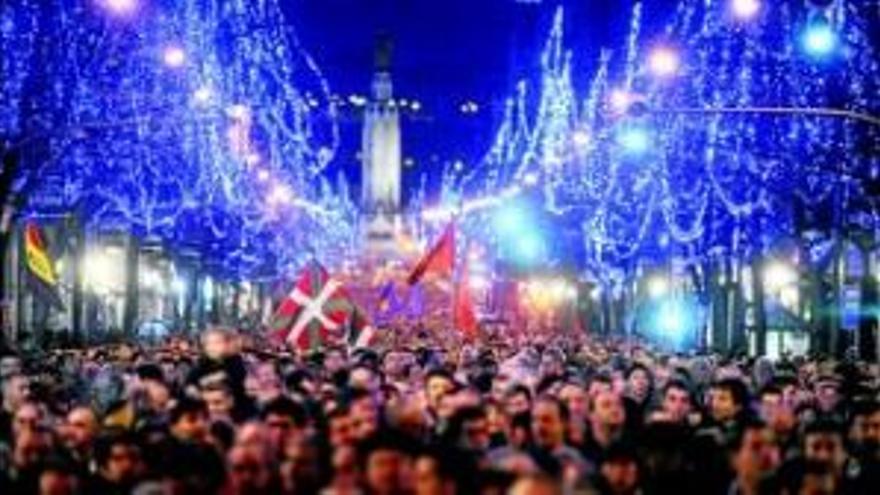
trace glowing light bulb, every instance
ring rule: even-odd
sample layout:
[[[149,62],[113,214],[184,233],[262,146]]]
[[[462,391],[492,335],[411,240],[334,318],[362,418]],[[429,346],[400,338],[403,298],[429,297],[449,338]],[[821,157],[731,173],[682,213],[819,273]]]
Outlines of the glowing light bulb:
[[[186,52],[179,46],[170,46],[165,48],[163,55],[163,60],[166,66],[173,68],[178,68],[183,66],[186,61]]]
[[[117,14],[124,15],[133,13],[138,7],[138,0],[102,0],[101,5],[112,13]]]
[[[760,0],[732,0],[731,5],[731,10],[736,17],[740,19],[746,20],[754,18],[760,11],[762,6]]]
[[[654,50],[649,59],[649,67],[652,73],[660,77],[667,77],[674,76],[679,70],[681,65],[679,54],[674,50],[668,47],[661,47]]]
[[[837,44],[837,35],[829,24],[824,21],[819,22],[815,22],[809,27],[804,35],[803,41],[805,50],[812,55],[820,57],[830,54],[835,48]]]

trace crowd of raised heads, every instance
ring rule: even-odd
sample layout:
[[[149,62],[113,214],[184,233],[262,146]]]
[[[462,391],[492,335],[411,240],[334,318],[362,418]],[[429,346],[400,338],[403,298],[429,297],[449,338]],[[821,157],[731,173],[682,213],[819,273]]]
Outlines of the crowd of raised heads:
[[[55,495],[88,494],[263,494],[389,495],[738,494],[832,495],[880,493],[880,413],[878,364],[810,356],[776,360],[712,354],[667,354],[639,344],[566,337],[512,345],[498,341],[447,346],[423,332],[405,342],[358,350],[330,347],[306,353],[279,350],[227,329],[210,329],[195,342],[177,338],[155,346],[118,345],[53,351],[27,357],[5,350],[0,361],[2,408],[0,412],[0,493]]]

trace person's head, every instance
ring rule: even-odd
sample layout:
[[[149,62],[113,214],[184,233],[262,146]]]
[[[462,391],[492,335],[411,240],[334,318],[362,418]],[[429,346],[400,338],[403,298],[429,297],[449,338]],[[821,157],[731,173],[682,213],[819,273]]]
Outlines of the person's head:
[[[30,400],[31,394],[30,379],[25,375],[17,373],[13,373],[3,381],[2,395],[3,403],[3,408],[8,412],[13,412],[18,409],[21,405]]]
[[[599,470],[603,483],[607,488],[608,493],[615,495],[627,495],[636,493],[639,487],[639,480],[640,476],[637,453],[632,445],[621,442],[614,442],[607,450],[601,462]]]
[[[338,407],[328,414],[328,439],[330,446],[334,449],[338,449],[344,446],[353,446],[355,439],[352,418],[348,407]]]
[[[833,495],[837,493],[838,480],[833,471],[827,464],[819,462],[804,462],[799,460],[785,470],[782,486],[784,494],[791,495]]]
[[[414,448],[409,439],[394,432],[379,432],[360,444],[361,453],[360,458],[363,463],[364,482],[368,492],[377,495],[390,495],[409,492],[412,486],[412,468]]]
[[[18,408],[14,411],[12,425],[12,430],[13,438],[17,438],[21,434],[28,430],[32,430],[42,425],[45,419],[45,411],[43,405],[32,401],[28,401],[20,404]]]
[[[568,410],[564,403],[554,397],[548,396],[540,396],[532,407],[532,435],[534,443],[540,448],[551,451],[564,445],[569,417]]]
[[[598,393],[591,405],[590,422],[594,431],[600,430],[609,433],[616,432],[623,428],[626,418],[625,410],[621,396],[616,392],[609,390]]]
[[[182,397],[175,405],[172,409],[169,416],[169,423],[172,435],[178,439],[186,441],[203,442],[207,440],[208,434],[208,411],[207,407],[203,401],[186,397]]]
[[[635,364],[627,371],[626,380],[627,393],[639,403],[643,403],[649,399],[652,391],[653,383],[653,378],[649,369],[645,366],[641,364]]]
[[[138,379],[144,391],[151,406],[156,407],[163,407],[169,402],[171,395],[168,385],[166,384],[164,374],[161,367],[155,364],[145,364],[138,367],[136,371]]]
[[[425,378],[425,392],[429,407],[436,411],[439,407],[440,401],[443,396],[452,392],[455,388],[455,382],[452,375],[448,371],[443,368],[436,368],[429,371]]]
[[[145,467],[141,448],[135,436],[127,432],[117,431],[111,431],[99,436],[95,444],[95,460],[97,464],[100,476],[107,481],[114,484],[129,485],[135,482],[144,473]]]
[[[485,410],[480,407],[467,407],[456,412],[452,418],[451,423],[459,435],[458,442],[458,446],[465,449],[473,451],[484,451],[489,448],[490,438],[488,420]]]
[[[600,393],[606,391],[610,391],[614,389],[614,381],[610,374],[606,373],[600,373],[593,376],[590,380],[587,389],[588,395],[591,401]]]
[[[519,414],[528,413],[532,407],[532,397],[531,393],[527,387],[523,385],[516,385],[508,391],[505,398],[506,408],[509,414],[513,416]]]
[[[721,423],[733,420],[740,416],[746,406],[748,399],[748,393],[745,385],[741,380],[734,378],[726,378],[714,383],[710,390],[710,400],[709,407],[712,418]]]
[[[781,455],[779,447],[776,443],[771,429],[764,423],[759,421],[752,421],[746,423],[739,435],[735,437],[731,445],[731,463],[739,482],[755,489],[763,479],[774,473],[781,463]]]
[[[96,416],[91,408],[84,406],[73,407],[66,417],[63,430],[62,429],[64,443],[72,451],[80,455],[89,453],[96,437],[99,432],[99,424]]]
[[[60,459],[53,459],[45,463],[38,480],[38,495],[74,495],[81,493],[82,483],[81,475],[73,465]]]
[[[819,420],[806,427],[803,437],[803,450],[804,458],[809,462],[825,463],[835,472],[838,477],[842,476],[847,457],[842,428],[834,422],[823,420]]]
[[[422,452],[417,458],[414,467],[414,495],[454,495],[458,493],[465,493],[458,480],[467,475],[462,469],[461,462],[457,461],[457,453],[446,450],[435,449]]]
[[[672,379],[665,384],[662,400],[662,411],[671,422],[680,423],[687,421],[688,415],[692,412],[693,408],[692,398],[690,390],[686,384],[680,380]]]
[[[236,445],[231,448],[226,457],[227,476],[229,493],[239,495],[263,493],[269,493],[272,479],[270,468],[270,459],[265,449],[248,447],[243,445]]]
[[[380,408],[375,396],[364,390],[355,389],[350,398],[350,410],[352,422],[354,438],[358,440],[363,440],[371,436],[378,430],[380,422]]]
[[[876,459],[880,456],[880,403],[873,401],[855,403],[853,408],[851,425],[850,430],[850,438],[853,444],[860,452],[863,456],[872,457]]]
[[[289,436],[301,437],[307,424],[307,416],[305,408],[301,405],[286,397],[280,397],[266,404],[262,412],[262,418],[268,429],[272,443],[276,449],[280,451],[287,440]]]
[[[314,493],[320,490],[323,483],[323,468],[318,447],[315,442],[301,436],[290,436],[284,446],[282,453],[280,470],[282,485],[288,492],[301,493]]]
[[[832,377],[823,377],[817,380],[815,387],[815,392],[816,404],[821,412],[831,412],[837,407],[841,400],[840,386],[840,382],[836,379]]]
[[[374,368],[365,364],[358,364],[351,369],[349,376],[349,386],[353,389],[366,391],[372,394],[378,394],[382,386],[382,381],[379,375]]]
[[[769,424],[771,424],[779,413],[784,404],[784,399],[782,391],[778,386],[771,384],[762,388],[759,394],[759,414],[761,419]]]
[[[4,353],[0,355],[0,381],[4,382],[11,376],[20,374],[22,371],[22,362],[20,357],[13,353]]]
[[[561,495],[563,492],[561,484],[557,481],[550,477],[542,476],[527,476],[519,478],[515,481],[508,491],[508,495]]]
[[[215,360],[219,360],[228,356],[232,350],[231,336],[227,330],[220,328],[211,328],[204,332],[201,339],[203,352],[209,358]]]
[[[20,471],[25,470],[38,465],[48,458],[54,445],[53,437],[51,431],[44,426],[40,425],[21,431],[16,437],[12,453],[12,462],[16,469]]]
[[[331,376],[345,369],[346,365],[346,356],[345,351],[341,348],[333,347],[326,350],[323,365],[323,369],[327,371],[327,376]]]
[[[580,385],[573,383],[567,383],[562,386],[559,396],[566,404],[572,417],[576,419],[578,418],[582,419],[587,417],[589,405],[586,390]]]
[[[206,405],[210,417],[214,420],[230,420],[235,404],[233,395],[229,388],[224,385],[210,385],[202,389],[200,393],[201,399]]]

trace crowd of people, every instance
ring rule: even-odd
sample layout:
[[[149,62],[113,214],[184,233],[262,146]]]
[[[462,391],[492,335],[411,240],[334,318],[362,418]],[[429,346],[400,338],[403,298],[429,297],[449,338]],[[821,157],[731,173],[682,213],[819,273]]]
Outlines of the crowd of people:
[[[585,338],[543,338],[519,345],[495,341],[445,347],[424,333],[409,342],[372,349],[327,348],[304,354],[274,348],[227,329],[204,331],[198,343],[176,338],[157,346],[114,345],[25,356],[6,351],[0,359],[3,404],[0,413],[0,493],[58,495],[85,493],[130,494],[405,494],[428,495],[481,494],[547,495],[564,494],[764,494],[813,495],[880,493],[880,375],[877,364],[808,357],[771,360],[706,354],[668,354],[630,343],[601,342]]]

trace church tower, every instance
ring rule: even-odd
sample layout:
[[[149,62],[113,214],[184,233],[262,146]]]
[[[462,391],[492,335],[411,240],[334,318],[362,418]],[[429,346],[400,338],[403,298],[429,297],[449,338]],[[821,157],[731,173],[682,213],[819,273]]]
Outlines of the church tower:
[[[392,42],[387,36],[380,36],[377,44],[371,97],[365,113],[362,143],[362,211],[365,216],[363,225],[367,249],[371,254],[390,255],[394,252],[395,235],[402,227],[401,211],[402,207],[401,190],[402,165],[400,117],[396,103],[393,98],[393,88],[391,74]]]

